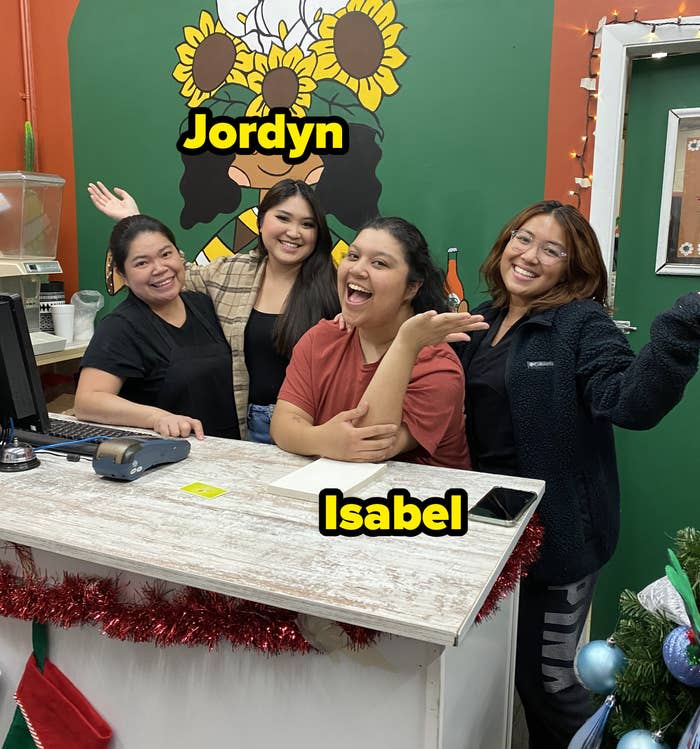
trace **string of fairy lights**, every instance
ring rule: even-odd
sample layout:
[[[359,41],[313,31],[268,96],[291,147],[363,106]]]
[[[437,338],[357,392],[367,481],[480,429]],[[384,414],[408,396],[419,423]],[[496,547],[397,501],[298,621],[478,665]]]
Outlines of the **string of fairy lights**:
[[[576,201],[576,207],[580,209],[582,191],[591,188],[593,177],[592,170],[589,164],[589,143],[591,136],[595,134],[595,128],[598,94],[597,90],[598,74],[595,61],[600,58],[600,39],[603,26],[612,24],[621,25],[635,24],[651,30],[645,37],[647,41],[652,42],[658,38],[656,34],[657,28],[666,26],[685,27],[694,27],[698,29],[697,35],[700,39],[700,23],[687,21],[680,15],[675,19],[655,22],[640,20],[638,16],[638,9],[634,9],[632,18],[624,20],[619,18],[618,10],[613,10],[609,22],[605,16],[595,30],[587,28],[583,32],[591,37],[591,46],[588,58],[587,77],[581,79],[581,87],[586,88],[585,123],[581,137],[581,146],[569,152],[569,158],[577,160],[579,167],[578,176],[574,177],[575,188],[570,190],[568,194]],[[660,58],[667,56],[667,52],[657,52],[650,56]]]

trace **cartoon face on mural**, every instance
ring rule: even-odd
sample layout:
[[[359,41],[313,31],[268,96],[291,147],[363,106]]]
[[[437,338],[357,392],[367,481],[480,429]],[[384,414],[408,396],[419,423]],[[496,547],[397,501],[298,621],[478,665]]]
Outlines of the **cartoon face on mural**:
[[[242,201],[242,190],[253,190],[257,203],[274,183],[285,178],[301,179],[316,188],[335,235],[334,259],[339,260],[358,226],[376,214],[381,185],[375,172],[382,153],[378,143],[384,135],[376,112],[385,96],[394,95],[400,88],[393,72],[408,59],[396,44],[404,26],[394,20],[396,13],[392,0],[303,0],[297,3],[286,0],[218,0],[216,21],[205,9],[200,12],[198,25],[184,27],[184,41],[176,48],[179,60],[172,73],[189,108],[207,106],[214,116],[265,117],[272,108],[287,108],[293,116],[340,116],[349,124],[349,149],[345,155],[310,155],[303,163],[287,164],[281,156],[261,153],[224,155],[209,153],[182,156],[184,172],[179,188],[184,200],[180,223],[185,228],[214,220],[218,215],[235,214]],[[227,253],[250,250],[257,241],[257,219],[254,207],[227,220],[196,257],[201,264]]]

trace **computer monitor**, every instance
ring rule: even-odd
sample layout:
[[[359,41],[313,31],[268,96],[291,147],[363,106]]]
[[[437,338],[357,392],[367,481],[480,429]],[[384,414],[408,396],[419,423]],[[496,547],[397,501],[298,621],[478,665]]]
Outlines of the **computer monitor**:
[[[49,424],[47,409],[21,298],[15,294],[0,294],[0,425],[4,428],[8,427],[11,418],[15,427],[48,432]]]

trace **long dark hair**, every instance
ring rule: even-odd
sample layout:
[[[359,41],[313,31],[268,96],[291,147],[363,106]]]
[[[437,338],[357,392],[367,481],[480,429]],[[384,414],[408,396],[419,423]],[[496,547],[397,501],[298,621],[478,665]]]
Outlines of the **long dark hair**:
[[[114,266],[123,277],[125,272],[125,265],[132,242],[140,234],[144,232],[151,232],[163,234],[173,246],[177,249],[175,238],[171,230],[159,220],[145,214],[137,214],[121,219],[114,227],[109,238],[109,248],[111,252]]]
[[[566,264],[563,280],[531,304],[533,309],[545,309],[561,306],[574,300],[593,299],[607,309],[607,272],[596,234],[587,219],[573,206],[553,200],[546,200],[527,206],[506,223],[480,269],[496,307],[508,306],[509,295],[500,272],[500,261],[513,231],[519,229],[530,219],[538,215],[552,215],[564,233],[567,255],[563,260]]]
[[[349,124],[349,145],[347,153],[342,155],[323,155],[324,170],[315,189],[316,194],[325,213],[333,215],[346,226],[356,230],[379,213],[378,202],[383,187],[376,176],[376,167],[383,153],[376,141],[376,131],[370,127],[358,124]]]
[[[231,213],[238,209],[241,199],[241,187],[229,177],[228,172],[232,162],[232,155],[205,152],[198,154],[182,154],[184,170],[179,186],[184,203],[180,216],[180,224],[186,230],[198,223],[208,223],[221,214]]]
[[[298,195],[306,201],[314,217],[317,231],[316,243],[312,252],[303,262],[274,328],[274,341],[276,349],[284,356],[289,357],[295,344],[305,332],[324,318],[331,319],[340,311],[336,282],[336,274],[331,255],[331,237],[325,218],[313,190],[304,181],[287,179],[277,183],[267,192],[258,208],[258,227],[260,232],[266,214],[286,199]],[[261,239],[258,251],[261,259],[268,255]]]
[[[414,314],[434,310],[440,313],[448,311],[444,273],[433,262],[425,237],[416,226],[399,217],[377,217],[365,223],[362,229],[385,230],[401,245],[409,269],[407,282],[421,284],[411,303]]]
[[[378,201],[381,191],[381,184],[376,176],[376,167],[381,157],[381,151],[376,141],[376,131],[367,126],[352,123],[349,127],[350,144],[347,154],[330,154],[321,156],[324,166],[316,191],[323,212],[333,214],[344,224],[353,229],[357,229],[366,221],[378,213]],[[199,154],[182,154],[184,172],[179,185],[184,204],[180,217],[181,227],[188,229],[199,223],[208,223],[221,214],[235,213],[241,203],[241,187],[230,178],[228,172],[231,165],[236,160],[229,154],[219,154],[204,152]]]

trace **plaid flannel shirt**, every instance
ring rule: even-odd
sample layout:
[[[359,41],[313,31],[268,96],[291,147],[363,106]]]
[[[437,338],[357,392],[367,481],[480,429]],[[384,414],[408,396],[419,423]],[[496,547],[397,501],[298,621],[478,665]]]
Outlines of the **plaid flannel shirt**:
[[[208,294],[212,300],[218,318],[231,349],[235,404],[242,440],[247,438],[247,418],[249,379],[244,356],[244,331],[251,311],[254,305],[265,271],[266,259],[260,260],[255,252],[221,257],[206,265],[186,264],[185,288]]]

